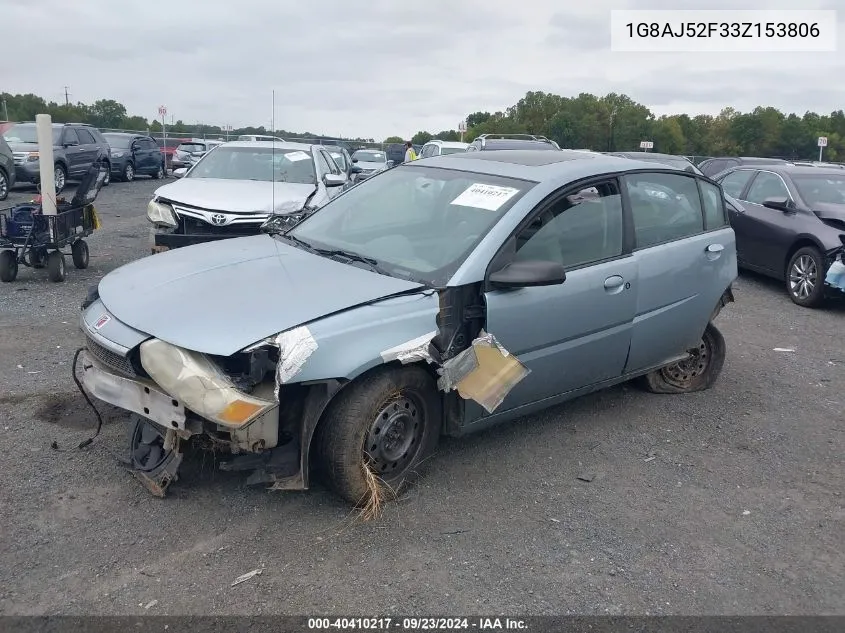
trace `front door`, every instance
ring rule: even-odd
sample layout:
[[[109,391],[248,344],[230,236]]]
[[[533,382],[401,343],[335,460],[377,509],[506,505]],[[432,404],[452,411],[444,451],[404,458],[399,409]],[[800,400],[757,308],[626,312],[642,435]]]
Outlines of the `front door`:
[[[486,293],[487,328],[510,353],[516,355],[532,372],[513,388],[496,412],[502,412],[620,376],[628,353],[636,301],[636,264],[625,241],[623,208],[617,180],[606,180],[586,189],[565,190],[537,209],[511,245],[516,253],[501,261],[540,260],[562,263],[566,271],[566,280],[559,285],[508,290],[491,290]]]
[[[711,315],[722,295],[736,277],[735,241],[733,232],[727,223],[721,190],[692,174],[679,172],[669,173],[632,173],[622,179],[633,217],[635,240],[634,256],[639,284],[636,308],[626,373],[652,368],[677,358],[698,345]]]

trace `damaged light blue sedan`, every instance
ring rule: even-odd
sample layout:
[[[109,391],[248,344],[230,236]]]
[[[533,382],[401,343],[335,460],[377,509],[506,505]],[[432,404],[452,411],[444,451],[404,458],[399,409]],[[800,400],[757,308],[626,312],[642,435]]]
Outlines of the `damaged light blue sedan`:
[[[634,378],[653,393],[683,393],[709,388],[718,377],[725,357],[725,342],[712,320],[732,297],[731,286],[737,275],[735,236],[729,228],[722,189],[706,177],[655,164],[585,152],[501,151],[449,155],[407,163],[361,182],[291,228],[271,218],[260,235],[188,247],[131,262],[107,275],[83,303],[81,324],[87,340],[80,371],[83,388],[98,399],[131,412],[130,457],[132,472],[160,497],[175,479],[186,442],[193,440],[227,454],[223,469],[250,471],[249,482],[277,489],[306,489],[316,475],[353,504],[367,500],[377,480],[383,490],[396,490],[416,474],[442,434],[463,435]]]

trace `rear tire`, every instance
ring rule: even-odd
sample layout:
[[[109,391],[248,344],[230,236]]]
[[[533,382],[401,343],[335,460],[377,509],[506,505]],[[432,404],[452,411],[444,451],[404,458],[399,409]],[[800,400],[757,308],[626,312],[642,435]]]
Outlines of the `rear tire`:
[[[158,170],[155,173],[151,174],[151,178],[155,180],[163,179],[164,175],[164,171],[163,166],[159,166]]]
[[[799,306],[811,308],[819,307],[824,302],[824,277],[826,270],[824,258],[822,254],[817,248],[809,246],[802,248],[795,252],[789,262],[786,272],[786,288],[791,300]]]
[[[0,201],[6,200],[8,197],[10,188],[9,183],[9,178],[5,171],[0,167]]]
[[[9,250],[0,251],[0,281],[5,282],[11,282],[15,280],[18,272],[18,263],[15,251]]]
[[[712,322],[707,325],[699,346],[690,351],[691,358],[672,364],[651,372],[637,379],[639,386],[652,393],[665,394],[690,393],[709,389],[714,385],[720,374],[723,367],[726,353],[726,345],[724,337]]]
[[[111,179],[111,167],[110,163],[106,162],[102,165],[106,172],[106,175],[102,186],[105,187],[109,186]]]
[[[65,258],[62,252],[58,251],[52,251],[47,257],[46,265],[47,269],[48,277],[51,281],[58,283],[64,281],[66,277],[66,271]]]
[[[89,264],[89,249],[87,243],[83,240],[80,239],[73,243],[71,248],[72,254],[72,258],[74,265],[77,269],[86,269]]]
[[[316,444],[317,467],[328,485],[340,496],[357,506],[365,505],[374,493],[364,468],[376,475],[380,492],[394,495],[418,477],[421,464],[431,454],[439,439],[442,418],[440,397],[433,379],[421,366],[382,367],[344,388],[331,404],[317,431]]]

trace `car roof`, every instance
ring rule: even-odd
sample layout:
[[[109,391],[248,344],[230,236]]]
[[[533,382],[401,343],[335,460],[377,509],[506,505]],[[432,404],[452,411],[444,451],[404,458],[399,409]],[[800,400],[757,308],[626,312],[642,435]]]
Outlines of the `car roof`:
[[[401,167],[429,166],[499,176],[511,177],[538,182],[562,179],[573,180],[606,173],[616,173],[646,169],[650,170],[659,169],[652,161],[642,161],[590,152],[567,150],[552,151],[542,150],[500,150],[493,152],[472,152],[451,154],[422,159],[401,165]],[[666,170],[679,171],[667,165]]]
[[[434,144],[439,145],[443,147],[456,147],[466,148],[470,144],[462,142],[446,141],[438,139],[433,139],[424,144]]]
[[[843,170],[837,167],[802,165],[796,165],[789,163],[783,164],[753,164],[739,165],[719,173],[719,174],[736,171],[768,171],[782,175],[819,174],[826,174],[835,175],[841,177]]]
[[[252,148],[261,147],[281,149],[289,149],[306,151],[310,152],[315,147],[320,147],[310,144],[289,142],[285,141],[230,141],[221,143],[221,147],[244,148]]]
[[[685,156],[653,152],[625,151],[621,152],[611,152],[609,154],[628,158],[631,157],[637,158],[642,157],[643,160],[648,160],[652,159],[656,160],[663,159],[669,159],[680,160],[690,162]]]
[[[146,135],[134,133],[116,132],[104,132],[103,134],[104,136],[127,137],[137,137],[148,138]]]

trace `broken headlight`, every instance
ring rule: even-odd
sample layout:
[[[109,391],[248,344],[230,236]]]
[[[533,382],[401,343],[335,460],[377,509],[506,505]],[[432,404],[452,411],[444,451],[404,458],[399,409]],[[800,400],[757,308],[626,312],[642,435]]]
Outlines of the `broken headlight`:
[[[178,220],[175,213],[171,207],[166,204],[153,199],[148,205],[147,210],[147,218],[153,225],[173,228],[178,226]]]
[[[151,339],[140,345],[140,357],[143,368],[156,383],[172,396],[182,401],[184,406],[202,417],[224,426],[241,427],[251,422],[277,405],[276,401],[253,397],[238,389],[229,377],[224,374],[219,367],[203,354],[183,349],[157,339]]]

